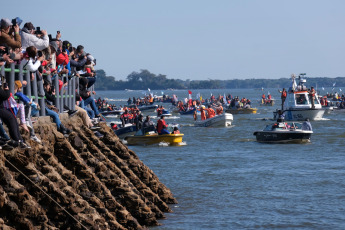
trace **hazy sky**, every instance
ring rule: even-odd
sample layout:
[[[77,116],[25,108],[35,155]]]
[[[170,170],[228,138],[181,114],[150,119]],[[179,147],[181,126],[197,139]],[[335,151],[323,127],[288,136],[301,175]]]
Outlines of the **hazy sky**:
[[[63,40],[69,40],[74,46],[83,44],[88,52],[92,53],[97,60],[97,69],[104,69],[108,74],[122,80],[131,72],[146,69],[154,73],[166,74],[169,78],[196,79],[272,78],[289,77],[291,73],[307,72],[307,76],[326,76],[330,77],[345,76],[345,0],[291,0],[287,1],[271,0],[217,0],[213,1],[193,0],[155,1],[151,0],[113,1],[70,1],[39,1],[15,0],[2,3],[1,17],[13,18],[19,16],[25,22],[29,21],[53,34],[60,29]]]

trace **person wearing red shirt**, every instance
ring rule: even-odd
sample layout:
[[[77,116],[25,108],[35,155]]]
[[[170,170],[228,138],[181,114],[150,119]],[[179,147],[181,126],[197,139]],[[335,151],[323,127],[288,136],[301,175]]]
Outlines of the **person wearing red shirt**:
[[[157,131],[159,135],[166,134],[170,134],[168,130],[166,129],[167,127],[167,125],[164,119],[164,116],[160,116],[162,117],[157,121]]]

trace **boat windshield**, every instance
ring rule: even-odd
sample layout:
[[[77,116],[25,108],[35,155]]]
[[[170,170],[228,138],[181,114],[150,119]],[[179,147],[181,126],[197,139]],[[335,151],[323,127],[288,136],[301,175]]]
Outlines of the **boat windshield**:
[[[297,105],[304,105],[308,104],[308,101],[305,94],[296,94],[295,96],[295,100]]]

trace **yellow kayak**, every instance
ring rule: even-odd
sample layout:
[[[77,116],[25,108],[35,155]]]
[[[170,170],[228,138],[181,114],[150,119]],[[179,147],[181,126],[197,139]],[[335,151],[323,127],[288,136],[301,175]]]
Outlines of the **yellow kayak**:
[[[257,112],[257,108],[240,108],[236,109],[227,109],[226,111],[227,113],[236,114],[256,114]]]
[[[152,133],[154,134],[138,135],[132,136],[128,136],[124,139],[127,141],[128,145],[147,145],[156,144],[161,142],[165,142],[170,144],[171,145],[175,145],[182,142],[182,141],[184,134],[167,134],[159,135],[156,133]]]

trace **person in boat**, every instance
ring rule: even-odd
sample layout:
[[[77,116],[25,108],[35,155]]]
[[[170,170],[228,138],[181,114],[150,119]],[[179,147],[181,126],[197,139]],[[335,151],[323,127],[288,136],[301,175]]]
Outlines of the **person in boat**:
[[[316,92],[314,88],[315,87],[311,87],[311,88],[312,89],[308,90],[310,101],[311,99],[312,109],[315,109],[315,98]]]
[[[279,93],[281,93],[281,99],[282,101],[281,110],[284,110],[284,104],[287,96],[287,92],[286,91],[284,87],[282,91],[278,90]]]
[[[203,104],[200,109],[201,115],[201,120],[206,120],[205,106]]]
[[[143,114],[142,116],[141,111],[137,110],[136,113],[135,120],[134,122],[136,125],[137,130],[140,130],[142,128],[143,122]]]
[[[143,121],[142,129],[144,134],[151,131],[156,131],[156,129],[153,122],[151,121],[150,116],[146,116],[146,118],[144,122]]]
[[[221,104],[219,102],[217,109],[216,107],[216,111],[217,115],[221,115],[223,112],[223,108]]]
[[[120,116],[120,119],[122,123],[122,127],[126,126],[124,125],[128,123],[129,123],[129,114],[127,108],[124,113]]]
[[[174,127],[173,132],[170,134],[180,134],[180,132],[178,128],[179,127]]]
[[[132,104],[132,101],[130,97],[127,102],[129,106],[130,105]]]
[[[277,122],[284,122],[285,118],[284,111],[282,110],[278,110],[277,113],[278,113],[278,117]]]
[[[308,130],[312,131],[312,127],[310,122],[309,119],[306,119],[302,124],[302,130]]]
[[[162,115],[160,119],[157,122],[157,131],[159,135],[167,134],[171,134],[170,133],[167,129],[167,125],[164,119],[164,115]]]
[[[118,128],[117,124],[113,123],[110,124],[112,130],[114,131],[119,129]]]
[[[262,97],[262,104],[265,104],[266,98],[265,94],[263,94]]]
[[[207,113],[208,115],[207,114],[207,119],[211,118],[215,116],[215,112],[211,107],[211,105],[208,105]]]
[[[194,121],[198,120],[197,119],[197,110],[195,110],[193,114]]]

